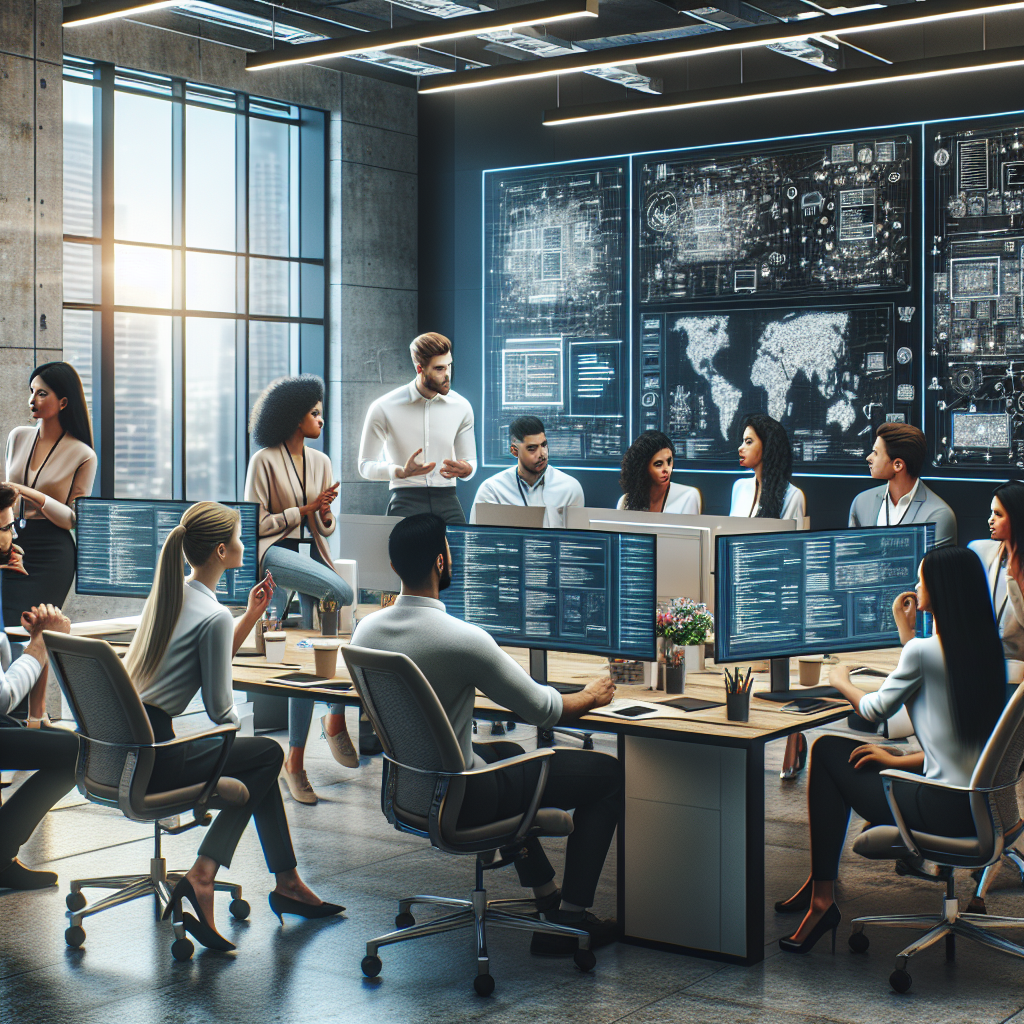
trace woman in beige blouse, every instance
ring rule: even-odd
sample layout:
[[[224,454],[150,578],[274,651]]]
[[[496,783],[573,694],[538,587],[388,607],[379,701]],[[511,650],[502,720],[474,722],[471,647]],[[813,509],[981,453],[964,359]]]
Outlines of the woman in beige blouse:
[[[253,408],[249,434],[256,449],[247,467],[244,500],[260,503],[259,540],[260,572],[270,570],[283,598],[292,590],[299,592],[304,628],[311,628],[313,600],[334,601],[338,607],[351,604],[354,596],[348,584],[336,571],[324,538],[334,532],[336,522],[329,508],[338,491],[329,456],[305,444],[306,440],[319,438],[323,428],[323,381],[318,377],[306,374],[274,380],[260,395]],[[313,711],[313,700],[294,698],[289,701],[289,749],[282,774],[295,801],[313,805],[318,801],[304,769],[304,751]],[[348,767],[358,767],[358,757],[345,725],[343,705],[337,705],[322,725],[334,759]],[[285,610],[275,601],[279,618]],[[300,546],[308,546],[308,554],[303,553]]]
[[[3,583],[3,616],[5,623],[17,623],[23,611],[43,603],[62,607],[75,575],[76,547],[71,532],[75,525],[75,503],[78,497],[91,494],[97,466],[90,419],[81,381],[73,367],[64,362],[48,362],[33,369],[29,382],[29,408],[36,425],[15,427],[8,436],[5,455],[5,479],[20,495],[15,511],[19,545],[24,549],[23,565],[26,574],[6,573]]]

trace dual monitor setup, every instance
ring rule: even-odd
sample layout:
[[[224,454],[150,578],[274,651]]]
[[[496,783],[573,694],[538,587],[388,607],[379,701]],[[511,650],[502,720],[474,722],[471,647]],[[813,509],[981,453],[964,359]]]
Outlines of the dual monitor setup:
[[[545,682],[547,650],[647,661],[656,660],[655,622],[659,598],[689,596],[715,607],[716,662],[772,660],[773,689],[788,689],[788,657],[895,647],[900,643],[890,611],[895,596],[915,587],[918,562],[934,544],[933,524],[855,530],[797,531],[795,521],[657,514],[581,508],[567,509],[567,530],[517,525],[530,510],[496,505],[483,515],[491,524],[448,526],[453,562],[452,583],[442,596],[450,614],[484,628],[502,646],[530,648],[532,674]],[[83,498],[77,505],[77,593],[143,598],[149,594],[162,544],[189,502]],[[343,557],[357,559],[361,588],[387,592],[401,589],[388,558],[388,539],[397,517],[340,514],[337,532]],[[244,565],[224,574],[216,596],[224,605],[244,605],[257,579],[257,504],[227,503],[241,512]]]

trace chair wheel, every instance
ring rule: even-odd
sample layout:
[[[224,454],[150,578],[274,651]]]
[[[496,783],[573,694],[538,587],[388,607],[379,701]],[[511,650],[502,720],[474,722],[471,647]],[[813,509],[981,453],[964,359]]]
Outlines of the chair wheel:
[[[890,975],[889,980],[891,986],[896,992],[901,994],[908,991],[912,983],[912,979],[908,972],[901,969],[897,969]]]
[[[244,920],[249,917],[251,910],[250,904],[244,899],[233,899],[229,905],[229,910],[233,917],[238,920]]]
[[[382,962],[378,956],[366,955],[361,962],[361,968],[364,975],[368,978],[373,978],[378,976],[382,969]]]
[[[473,985],[476,992],[479,996],[485,997],[489,996],[493,993],[495,985],[493,977],[488,974],[478,974],[474,979]]]
[[[588,949],[577,949],[573,955],[573,959],[576,966],[580,971],[586,973],[592,971],[596,964],[596,958],[593,952]]]
[[[194,950],[194,944],[187,938],[181,938],[176,940],[172,943],[171,950],[172,955],[176,961],[183,962],[188,961],[193,956]]]
[[[397,928],[402,929],[410,927],[415,924],[415,918],[411,913],[405,912],[407,913],[399,913],[395,918],[395,924]]]
[[[857,953],[863,953],[867,951],[869,946],[869,937],[862,932],[855,932],[849,936],[848,945],[852,952]]]
[[[966,909],[966,912],[972,914],[987,914],[986,902],[984,898],[981,898],[976,895],[970,901]]]
[[[79,891],[69,893],[65,901],[69,911],[76,912],[82,909],[86,906],[87,900],[83,893]]]
[[[594,750],[594,742],[592,736],[589,735],[584,738],[582,746],[582,750]]]
[[[84,929],[79,926],[73,926],[66,929],[65,934],[65,940],[68,945],[74,948],[81,947],[84,943],[86,936]]]

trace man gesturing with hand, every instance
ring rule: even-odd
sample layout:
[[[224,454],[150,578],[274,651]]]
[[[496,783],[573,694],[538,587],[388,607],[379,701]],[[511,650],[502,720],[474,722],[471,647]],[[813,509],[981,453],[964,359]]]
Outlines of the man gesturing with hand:
[[[448,523],[465,523],[465,515],[455,493],[456,480],[471,478],[477,467],[473,413],[469,401],[450,388],[453,363],[451,341],[438,333],[418,335],[409,348],[417,376],[411,383],[396,389],[376,400],[369,408],[363,427],[358,464],[360,475],[369,480],[389,480],[390,494],[387,515],[406,516],[432,511]]]

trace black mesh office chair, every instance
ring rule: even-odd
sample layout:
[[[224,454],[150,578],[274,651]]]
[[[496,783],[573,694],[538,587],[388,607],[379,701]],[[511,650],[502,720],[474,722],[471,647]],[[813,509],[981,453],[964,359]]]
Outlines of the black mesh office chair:
[[[250,796],[241,781],[220,777],[237,730],[224,725],[196,735],[156,744],[150,721],[122,662],[107,642],[48,631],[43,634],[52,667],[71,708],[81,741],[77,772],[77,788],[89,801],[118,809],[131,820],[153,824],[155,849],[148,874],[80,879],[72,881],[66,903],[73,916],[64,936],[69,946],[80,947],[85,941],[83,918],[146,896],[156,896],[161,916],[170,901],[171,889],[186,871],[168,871],[161,850],[161,833],[176,834],[211,822],[209,811],[244,805]],[[157,749],[175,746],[220,751],[216,766],[206,781],[167,792],[147,793]],[[195,948],[186,936],[179,904],[171,920],[175,937],[171,950],[176,960],[189,960]],[[238,919],[245,919],[251,911],[238,884],[217,879],[215,889],[232,893],[230,912]],[[89,907],[81,889],[93,887],[115,891]],[[193,821],[173,826],[160,823],[186,813],[192,813]]]
[[[896,825],[868,828],[854,841],[854,852],[871,859],[896,859],[904,872],[934,878],[947,884],[940,915],[886,915],[855,918],[849,944],[854,953],[868,950],[869,941],[863,930],[866,924],[929,929],[897,955],[895,969],[889,979],[894,991],[907,992],[912,980],[907,968],[910,958],[945,937],[947,960],[953,960],[957,934],[1019,957],[1024,957],[1024,947],[995,933],[999,930],[1024,927],[1024,918],[995,917],[983,914],[961,913],[955,891],[954,871],[959,868],[977,872],[999,862],[1004,851],[1024,833],[1016,792],[1024,759],[1024,687],[1019,688],[1007,704],[975,768],[969,786],[959,787],[929,780],[916,774],[890,769],[881,773]],[[955,794],[968,794],[977,835],[964,837],[933,835],[907,829],[899,805],[913,801],[920,786]]]
[[[493,991],[486,940],[486,925],[576,937],[579,943],[573,960],[582,971],[590,971],[596,963],[587,931],[549,923],[535,916],[535,900],[488,900],[482,872],[513,863],[514,855],[490,859],[495,852],[519,847],[525,838],[566,836],[572,832],[572,817],[566,810],[539,807],[554,750],[539,750],[470,770],[466,766],[461,749],[438,697],[416,665],[405,655],[347,646],[341,649],[355,687],[384,749],[385,767],[382,782],[382,811],[397,830],[428,839],[435,848],[450,854],[476,856],[476,886],[469,899],[422,895],[401,898],[395,922],[399,929],[368,941],[361,969],[367,977],[376,977],[383,967],[377,952],[381,946],[463,928],[474,928],[478,971],[473,988],[484,997]],[[469,828],[459,828],[457,822],[468,778],[498,771],[508,766],[534,760],[541,762],[538,783],[527,811],[519,816]],[[418,904],[439,906],[450,912],[417,925],[410,909]]]

